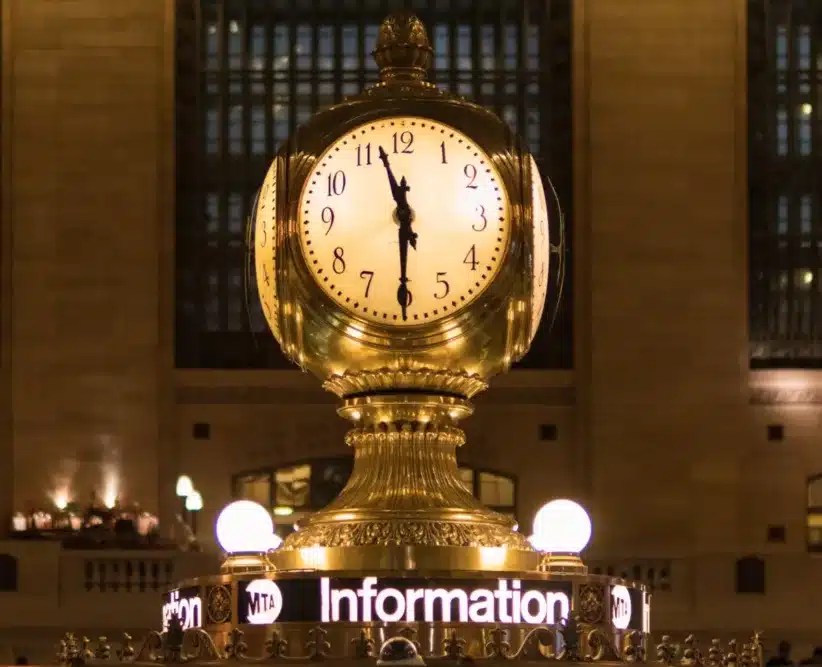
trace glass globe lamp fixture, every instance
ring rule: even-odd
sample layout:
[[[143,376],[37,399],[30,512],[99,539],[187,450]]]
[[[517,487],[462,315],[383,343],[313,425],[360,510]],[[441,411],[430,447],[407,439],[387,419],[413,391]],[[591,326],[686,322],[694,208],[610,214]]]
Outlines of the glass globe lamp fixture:
[[[177,496],[183,498],[187,497],[194,490],[193,483],[190,477],[186,475],[180,475],[177,480],[175,491]]]
[[[262,505],[248,500],[238,500],[227,505],[219,514],[215,528],[217,541],[226,554],[226,558],[221,568],[221,572],[241,572],[264,571],[272,568],[264,555],[274,547],[272,515]]]
[[[545,504],[537,513],[534,520],[534,534],[528,539],[536,549],[544,554],[541,569],[554,572],[583,572],[587,570],[579,556],[590,540],[592,529],[591,519],[585,509],[576,502],[565,499],[557,499]]]
[[[203,506],[203,502],[202,495],[197,490],[192,490],[186,497],[185,503],[185,507],[187,511],[196,512],[202,510]]]

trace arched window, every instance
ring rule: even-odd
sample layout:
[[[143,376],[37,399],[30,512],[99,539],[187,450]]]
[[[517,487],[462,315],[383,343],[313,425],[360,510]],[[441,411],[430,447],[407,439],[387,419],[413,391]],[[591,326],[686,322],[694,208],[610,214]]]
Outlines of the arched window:
[[[822,551],[822,473],[809,478],[807,485],[807,542],[809,551]]]
[[[0,592],[16,592],[18,588],[18,572],[17,559],[13,556],[9,554],[0,554]]]
[[[273,468],[267,468],[236,474],[233,479],[233,493],[235,498],[252,500],[272,509],[278,533],[283,536],[293,530],[293,524],[308,513],[322,508],[332,501],[340,492],[348,481],[353,467],[353,457],[318,458]],[[474,468],[462,465],[459,469],[460,478],[468,490],[485,505],[514,519],[516,514],[517,481],[515,477],[495,471]]]

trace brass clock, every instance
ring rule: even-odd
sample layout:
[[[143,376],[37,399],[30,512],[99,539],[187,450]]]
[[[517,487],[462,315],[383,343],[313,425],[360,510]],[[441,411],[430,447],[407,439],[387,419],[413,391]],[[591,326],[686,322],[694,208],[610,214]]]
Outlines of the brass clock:
[[[511,519],[484,508],[458,480],[455,453],[465,440],[456,422],[472,413],[471,398],[527,351],[539,324],[548,284],[549,237],[546,201],[537,165],[521,140],[491,111],[438,89],[425,78],[432,54],[423,25],[412,15],[398,12],[383,22],[374,54],[380,68],[381,83],[314,116],[280,148],[260,191],[253,220],[257,287],[266,317],[285,354],[344,400],[338,412],[356,424],[345,441],[355,449],[355,466],[347,486],[329,506],[308,518],[277,553],[278,569],[318,568],[316,548],[332,549],[321,558],[324,568],[363,568],[386,563],[385,551],[369,551],[370,546],[470,547],[461,557],[433,551],[415,554],[417,564],[463,563],[468,570],[482,567],[476,548],[505,547],[495,568],[504,569],[527,566],[536,556]]]

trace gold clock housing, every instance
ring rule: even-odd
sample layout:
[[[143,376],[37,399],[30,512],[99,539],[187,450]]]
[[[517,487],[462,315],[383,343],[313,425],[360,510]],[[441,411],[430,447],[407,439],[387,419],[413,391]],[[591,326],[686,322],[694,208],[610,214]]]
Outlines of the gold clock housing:
[[[375,55],[381,70],[381,83],[314,116],[280,150],[265,181],[256,214],[257,285],[262,300],[276,316],[271,326],[286,355],[344,400],[338,412],[356,424],[345,440],[354,450],[354,469],[346,487],[328,507],[308,518],[271,558],[278,569],[330,569],[527,570],[536,567],[537,555],[509,518],[483,507],[459,481],[455,453],[466,439],[456,423],[473,412],[469,399],[487,387],[488,380],[525,354],[536,330],[545,294],[548,253],[547,214],[536,164],[520,140],[493,112],[442,91],[424,79],[432,54],[423,25],[412,15],[398,12],[382,23]],[[353,290],[364,290],[378,277],[369,260],[387,268],[378,307],[357,300]],[[476,279],[457,286],[448,273],[468,259],[467,271],[474,273],[473,260],[478,258]],[[459,246],[484,233],[483,214],[496,225],[481,251]],[[420,288],[430,293],[427,305],[417,310],[399,286],[421,299]],[[459,297],[437,307],[445,290],[444,279]],[[400,272],[399,247],[406,243],[407,275]],[[411,158],[412,133],[414,146],[426,151]],[[344,204],[346,188],[356,196]],[[447,255],[451,268],[440,268]]]
[[[407,389],[447,390],[467,398],[483,388],[490,377],[506,369],[526,352],[535,311],[531,301],[533,249],[531,218],[531,160],[520,141],[498,117],[483,108],[419,83],[415,85],[384,85],[317,114],[279,151],[277,175],[271,171],[264,185],[279,182],[276,218],[276,294],[268,301],[280,303],[276,324],[285,353],[296,363],[315,374],[340,396],[385,388],[386,372],[395,375],[390,385],[407,384]],[[406,323],[392,319],[396,313],[381,309],[377,316],[340,303],[312,270],[303,232],[307,216],[318,228],[316,245],[325,240],[319,230],[325,206],[316,209],[301,196],[311,188],[328,188],[323,158],[330,147],[367,127],[379,125],[398,117],[415,118],[438,128],[450,128],[472,141],[496,177],[503,206],[504,230],[496,262],[486,261],[480,268],[493,267],[474,295],[433,315]],[[378,216],[386,209],[386,177],[374,167],[374,199],[380,198]],[[408,253],[418,266],[426,263],[425,237],[421,235],[419,249]],[[413,370],[415,378],[402,380],[396,374]],[[443,386],[444,378],[429,375],[447,371],[449,386]],[[425,265],[429,276],[437,276],[437,267]],[[260,287],[260,295],[271,294],[271,287]],[[366,263],[359,263],[359,273],[368,269]],[[426,222],[416,219],[421,231]],[[332,269],[324,266],[327,278]]]

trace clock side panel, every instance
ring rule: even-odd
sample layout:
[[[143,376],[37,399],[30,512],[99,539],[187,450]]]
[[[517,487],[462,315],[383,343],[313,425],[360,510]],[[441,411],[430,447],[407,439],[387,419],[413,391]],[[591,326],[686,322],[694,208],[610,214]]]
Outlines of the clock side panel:
[[[277,284],[277,237],[279,229],[277,215],[278,158],[272,161],[259,193],[253,220],[254,234],[254,256],[257,288],[264,316],[269,327],[278,342],[282,344],[281,332],[279,322],[280,312]]]
[[[548,287],[550,252],[548,207],[542,179],[533,156],[529,156],[531,186],[530,190],[531,200],[531,218],[533,246],[532,255],[532,282],[530,304],[531,320],[528,344],[532,342],[538,330],[544,310]]]

